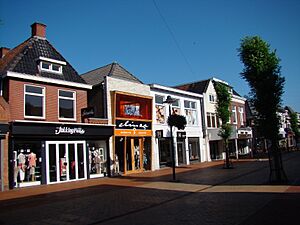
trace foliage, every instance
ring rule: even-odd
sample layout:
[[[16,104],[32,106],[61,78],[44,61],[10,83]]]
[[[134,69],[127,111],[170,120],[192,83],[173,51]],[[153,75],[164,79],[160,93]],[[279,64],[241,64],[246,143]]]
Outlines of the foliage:
[[[174,126],[178,128],[180,130],[184,130],[187,123],[185,116],[175,114],[168,116],[168,120],[167,122],[169,126]]]
[[[299,137],[300,137],[300,134],[298,126],[298,122],[297,113],[293,112],[295,113],[291,113],[290,115],[291,121],[290,119],[291,124],[291,128],[294,133],[295,133],[296,139]]]
[[[270,168],[270,177],[271,179],[273,168],[273,161],[274,165],[276,178],[276,182],[282,182],[282,172],[284,175],[279,146],[279,121],[276,113],[281,105],[281,98],[284,92],[284,88],[285,78],[281,76],[280,68],[279,64],[280,60],[276,55],[276,50],[272,51],[270,49],[270,45],[257,36],[252,37],[246,37],[242,39],[240,47],[238,50],[240,59],[244,65],[244,69],[240,76],[247,81],[250,87],[250,93],[251,103],[254,107],[257,113],[257,120],[258,132],[262,134],[267,139],[271,141],[270,155],[274,160],[269,160]]]
[[[285,80],[280,73],[280,68],[279,64],[280,60],[276,55],[276,51],[270,51],[270,46],[258,36],[246,37],[242,40],[240,48],[238,49],[240,58],[245,67],[241,75],[249,84],[251,90],[250,95],[251,102],[258,114],[257,122],[259,130],[266,138],[271,139],[278,136],[279,126],[279,122],[277,118],[276,112],[281,103],[281,98],[284,92],[283,88]]]

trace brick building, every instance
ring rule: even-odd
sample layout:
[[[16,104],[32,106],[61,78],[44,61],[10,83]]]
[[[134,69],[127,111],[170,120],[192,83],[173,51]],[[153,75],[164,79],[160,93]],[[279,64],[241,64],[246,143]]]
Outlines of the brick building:
[[[46,25],[34,22],[31,26],[31,37],[13,49],[1,48],[0,73],[1,90],[0,95],[0,109],[6,117],[0,119],[6,121],[10,127],[5,139],[6,144],[2,144],[1,151],[1,171],[3,179],[1,179],[3,189],[53,183],[65,182],[103,176],[109,172],[108,147],[108,142],[113,132],[113,127],[108,124],[107,119],[99,119],[85,118],[93,115],[87,114],[87,92],[93,88],[83,80],[69,63],[51,44],[46,38]]]

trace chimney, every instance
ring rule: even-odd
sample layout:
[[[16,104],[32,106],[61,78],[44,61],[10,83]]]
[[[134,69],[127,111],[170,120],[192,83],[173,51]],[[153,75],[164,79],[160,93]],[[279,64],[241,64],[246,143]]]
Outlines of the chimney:
[[[31,25],[32,31],[32,37],[36,36],[37,37],[46,38],[46,25],[39,23],[34,23]]]
[[[10,50],[10,49],[5,47],[1,47],[0,50],[0,59],[2,59]]]

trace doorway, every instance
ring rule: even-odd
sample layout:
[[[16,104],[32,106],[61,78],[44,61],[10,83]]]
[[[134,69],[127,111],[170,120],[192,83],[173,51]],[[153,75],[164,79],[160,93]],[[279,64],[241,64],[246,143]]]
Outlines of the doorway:
[[[185,162],[185,143],[183,142],[177,142],[177,152],[178,160],[178,164],[184,164]]]
[[[86,145],[85,141],[46,141],[46,162],[47,183],[55,183],[76,180],[82,179],[86,179],[87,175],[86,162]]]
[[[117,156],[119,160],[120,172],[127,173],[142,171],[144,168],[144,138],[136,137],[116,137],[115,142],[115,153]]]

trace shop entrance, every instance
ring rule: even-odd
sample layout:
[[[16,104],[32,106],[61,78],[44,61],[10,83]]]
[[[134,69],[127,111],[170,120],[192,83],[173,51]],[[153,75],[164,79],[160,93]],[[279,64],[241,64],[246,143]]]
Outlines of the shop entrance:
[[[69,181],[73,180],[86,179],[87,175],[86,166],[86,145],[85,141],[46,141],[46,162],[47,183],[51,183]]]
[[[148,146],[147,141],[146,143],[145,138],[141,137],[116,137],[115,142],[115,156],[117,156],[119,164],[119,171],[124,173],[128,173],[137,172],[144,170],[150,169],[152,168],[148,168],[150,164],[150,153],[151,145]]]
[[[185,164],[185,143],[183,142],[177,142],[177,152],[178,160],[178,164]]]

